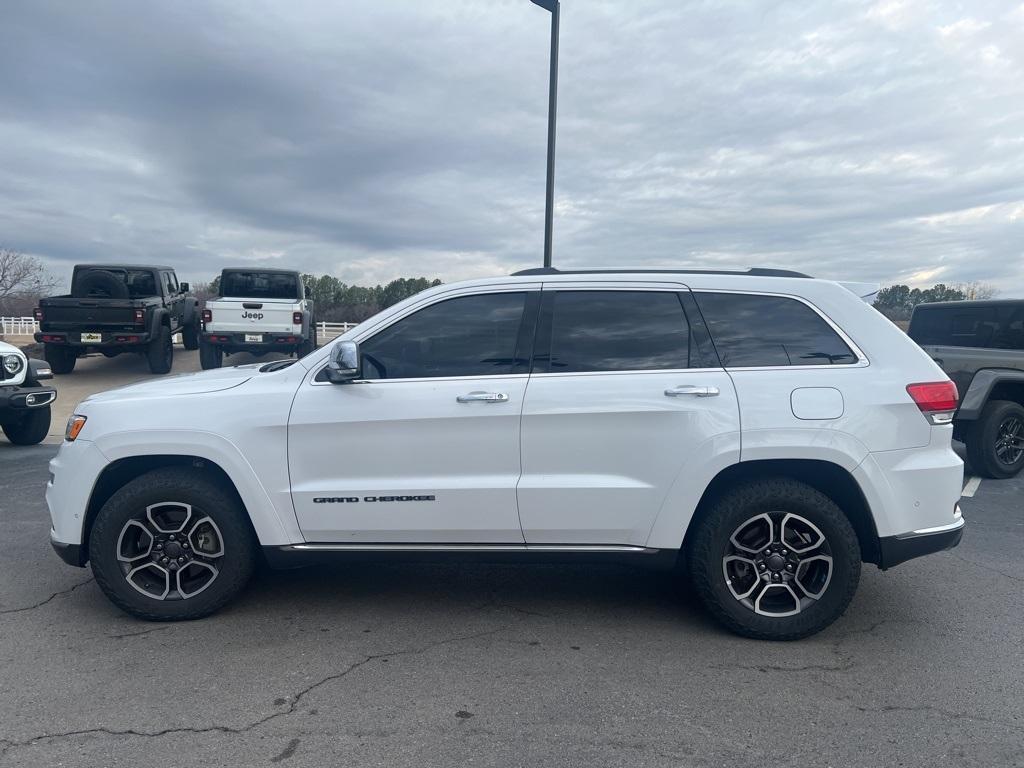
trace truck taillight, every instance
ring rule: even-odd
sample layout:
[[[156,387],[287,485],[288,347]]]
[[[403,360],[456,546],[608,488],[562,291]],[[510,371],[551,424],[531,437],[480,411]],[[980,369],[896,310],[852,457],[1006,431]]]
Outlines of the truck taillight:
[[[301,311],[293,312],[293,324],[297,325],[301,325],[303,321],[303,314]]]
[[[210,323],[212,320],[212,310],[208,309],[203,309],[201,315],[203,323]]]
[[[39,307],[33,308],[33,315],[36,322],[42,322],[44,318],[43,310]]]
[[[144,325],[145,319],[145,311],[142,309],[134,309],[134,321],[135,325]]]
[[[958,394],[955,384],[950,380],[940,382],[918,383],[907,385],[906,390],[923,414],[934,424],[942,424],[949,423],[952,419],[958,403]]]

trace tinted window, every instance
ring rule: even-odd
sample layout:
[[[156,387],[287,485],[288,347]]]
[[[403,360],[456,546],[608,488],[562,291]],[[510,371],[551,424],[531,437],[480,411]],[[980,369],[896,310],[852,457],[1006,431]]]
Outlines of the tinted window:
[[[687,368],[689,364],[689,329],[679,298],[676,293],[643,291],[560,291],[554,294],[553,305],[550,362],[546,367],[540,360],[537,369],[558,372],[642,370]]]
[[[908,333],[918,344],[990,348],[1024,349],[1024,305],[978,307],[976,306],[919,308],[914,313]]]
[[[846,364],[855,363],[858,359],[833,329],[812,309],[800,301],[783,297],[717,293],[695,293],[695,297],[723,364],[727,367]]]
[[[247,272],[226,272],[222,274],[220,285],[220,296],[225,297],[277,299],[298,299],[299,293],[298,276],[293,274],[255,271]]]
[[[364,376],[369,379],[382,379],[509,374],[515,362],[516,344],[526,298],[526,293],[497,293],[450,299],[427,307],[385,329],[361,345]]]

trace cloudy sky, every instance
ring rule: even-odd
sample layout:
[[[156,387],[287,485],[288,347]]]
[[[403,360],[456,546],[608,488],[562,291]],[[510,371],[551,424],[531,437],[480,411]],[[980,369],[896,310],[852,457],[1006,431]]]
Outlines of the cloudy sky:
[[[79,260],[169,262],[186,281],[208,279],[223,266],[271,265],[329,274],[360,284],[419,274],[451,280],[539,265],[542,255],[549,15],[526,0],[265,0],[182,2],[4,0],[0,9],[0,244],[38,256],[62,276]],[[987,281],[1005,296],[1024,295],[1024,9],[1020,2],[916,0],[757,3],[750,0],[563,0],[554,263],[561,266],[681,265],[722,267],[781,266],[831,278],[882,282]]]

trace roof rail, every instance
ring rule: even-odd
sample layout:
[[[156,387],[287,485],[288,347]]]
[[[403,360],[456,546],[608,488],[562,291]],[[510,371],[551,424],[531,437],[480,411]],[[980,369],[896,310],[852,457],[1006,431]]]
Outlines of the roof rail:
[[[757,267],[744,270],[677,269],[634,269],[630,268],[610,269],[575,270],[562,270],[552,267],[539,267],[514,272],[511,276],[520,276],[591,274],[700,274],[803,278],[811,278],[811,276],[800,272],[782,269]]]

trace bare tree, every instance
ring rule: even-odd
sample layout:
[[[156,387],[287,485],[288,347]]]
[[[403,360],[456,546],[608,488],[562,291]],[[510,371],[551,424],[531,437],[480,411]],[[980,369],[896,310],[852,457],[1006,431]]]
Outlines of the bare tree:
[[[52,292],[57,284],[57,280],[46,270],[40,259],[6,248],[0,248],[0,314],[24,314],[26,305],[30,309],[36,300],[47,293]]]
[[[967,300],[980,300],[993,298],[999,293],[999,289],[989,283],[974,281],[972,282],[962,283],[956,286],[964,295]]]

